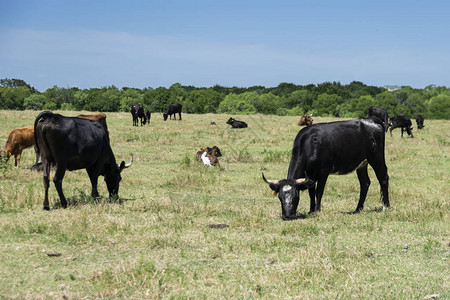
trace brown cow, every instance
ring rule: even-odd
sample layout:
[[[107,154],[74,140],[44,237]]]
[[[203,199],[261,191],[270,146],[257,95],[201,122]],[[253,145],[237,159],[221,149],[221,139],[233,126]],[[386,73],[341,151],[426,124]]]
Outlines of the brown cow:
[[[82,114],[77,116],[77,117],[99,122],[105,130],[107,134],[108,138],[109,137],[109,133],[107,128],[106,119],[106,114],[99,112],[101,113],[89,114]]]
[[[299,119],[298,126],[302,126],[304,125],[308,126],[312,125],[313,121],[313,119],[311,115],[307,114],[303,116]]]
[[[21,155],[23,150],[32,146],[35,145],[34,134],[34,126],[19,128],[14,130],[10,133],[4,149],[3,154],[0,150],[0,157],[6,156],[7,161],[10,156],[14,155],[15,159],[15,167],[18,168],[20,167],[20,163]],[[36,162],[37,164],[40,155],[36,152]]]

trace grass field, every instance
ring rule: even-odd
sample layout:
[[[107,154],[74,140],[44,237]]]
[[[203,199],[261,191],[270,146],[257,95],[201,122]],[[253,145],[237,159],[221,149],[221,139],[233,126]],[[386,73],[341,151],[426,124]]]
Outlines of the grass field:
[[[153,114],[150,126],[133,127],[130,113],[107,113],[112,148],[118,162],[134,157],[134,165],[122,172],[119,202],[110,202],[103,178],[99,180],[100,201],[90,198],[90,183],[85,170],[67,172],[63,182],[63,189],[71,204],[67,209],[59,208],[59,198],[52,182],[49,190],[51,211],[42,211],[44,192],[41,173],[28,171],[34,161],[34,150],[24,150],[21,169],[13,169],[13,159],[0,165],[0,298],[67,299],[94,298],[168,298],[215,299],[219,298],[386,299],[422,299],[431,295],[439,295],[440,299],[450,299],[449,275],[450,227],[449,215],[450,173],[450,121],[426,120],[424,130],[413,129],[415,138],[400,138],[400,128],[393,131],[393,138],[386,134],[386,157],[390,181],[390,199],[392,208],[384,212],[379,197],[379,186],[371,167],[369,173],[372,183],[363,212],[357,215],[346,214],[356,209],[359,187],[356,174],[329,177],[322,202],[322,212],[292,221],[281,221],[281,205],[261,178],[261,171],[270,179],[286,178],[293,140],[298,131],[297,118],[255,115],[237,117],[250,125],[248,129],[234,130],[224,123],[230,115],[183,115],[183,121],[164,121],[161,115]],[[38,111],[0,111],[0,140],[2,148],[11,129],[32,125]],[[210,168],[199,164],[194,157],[199,147],[218,145],[222,151],[221,168]],[[301,192],[298,213],[307,213],[310,201],[307,192]],[[326,122],[334,119],[316,117],[314,122]],[[63,112],[64,116],[75,116],[81,112]],[[218,126],[208,125],[214,120]]]

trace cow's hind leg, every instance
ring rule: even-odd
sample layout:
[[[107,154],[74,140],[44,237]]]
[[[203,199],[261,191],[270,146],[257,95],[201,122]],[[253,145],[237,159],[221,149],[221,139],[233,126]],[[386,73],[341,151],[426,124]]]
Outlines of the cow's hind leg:
[[[380,189],[381,199],[383,203],[385,208],[390,208],[389,197],[388,187],[389,177],[387,172],[387,168],[385,164],[384,159],[380,160],[373,164],[369,162],[374,170],[380,185]]]
[[[49,181],[50,167],[50,163],[44,160],[42,163],[43,163],[43,177],[44,189],[45,193],[43,207],[44,210],[50,210],[48,197]]]
[[[358,204],[356,209],[353,213],[358,213],[363,209],[365,201],[370,184],[370,180],[368,175],[367,166],[367,162],[365,162],[363,166],[362,166],[356,170],[357,174],[360,184],[360,196]]]
[[[65,168],[61,168],[61,167],[57,165],[56,171],[53,180],[59,196],[60,198],[61,206],[64,208],[68,207],[67,206],[67,202],[62,190],[62,182],[65,172]]]

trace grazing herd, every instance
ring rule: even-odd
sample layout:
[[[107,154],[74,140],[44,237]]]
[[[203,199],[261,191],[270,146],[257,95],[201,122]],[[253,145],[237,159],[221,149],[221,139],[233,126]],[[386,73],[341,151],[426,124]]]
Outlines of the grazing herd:
[[[387,111],[377,107],[370,107],[368,113],[369,117],[345,121],[313,124],[312,114],[303,115],[297,125],[306,127],[301,129],[294,140],[287,178],[280,180],[268,180],[262,173],[262,178],[277,195],[281,203],[282,219],[287,220],[297,218],[297,210],[300,190],[308,190],[310,201],[310,213],[320,211],[325,185],[330,174],[341,175],[356,171],[360,185],[359,200],[354,213],[358,213],[363,209],[370,183],[368,172],[368,164],[374,171],[380,186],[382,200],[385,208],[389,207],[389,195],[388,190],[389,178],[385,161],[385,134],[390,127],[390,136],[395,128],[401,128],[401,137],[405,131],[413,138],[411,121],[406,115],[397,115],[389,119]],[[36,154],[36,162],[33,168],[38,169],[39,156],[42,161],[41,165],[45,193],[43,207],[46,211],[50,209],[48,197],[50,170],[54,166],[55,172],[53,180],[60,199],[61,206],[67,208],[67,201],[62,190],[62,183],[66,170],[86,169],[92,185],[91,197],[98,197],[98,177],[103,175],[110,197],[118,197],[121,172],[133,164],[133,155],[128,165],[123,161],[118,164],[111,148],[105,113],[101,113],[68,117],[45,110],[37,116],[33,126],[16,129],[11,132],[6,143],[4,151],[0,151],[0,156],[8,158],[14,154],[16,168],[20,167],[21,152],[34,145]],[[217,146],[201,148],[196,154],[198,161],[210,167],[220,166],[218,158],[223,155]],[[151,113],[139,104],[132,104],[131,111],[134,126],[143,125],[150,123]],[[182,104],[170,104],[163,116],[164,121],[178,114],[181,121]],[[234,129],[248,127],[247,123],[230,117],[226,123]],[[418,129],[422,129],[424,120],[421,115],[417,115],[416,120]]]

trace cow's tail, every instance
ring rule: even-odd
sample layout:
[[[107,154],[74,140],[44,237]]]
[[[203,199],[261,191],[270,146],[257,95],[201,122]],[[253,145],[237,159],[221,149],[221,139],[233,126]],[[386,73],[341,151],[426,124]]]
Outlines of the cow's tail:
[[[50,111],[42,111],[36,118],[34,124],[34,137],[36,149],[36,151],[39,155],[40,153],[40,149],[38,141],[38,136],[37,125],[40,120],[53,116],[53,113]]]

